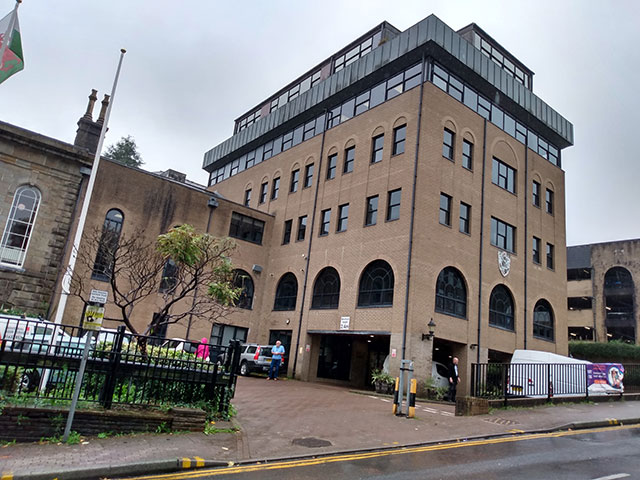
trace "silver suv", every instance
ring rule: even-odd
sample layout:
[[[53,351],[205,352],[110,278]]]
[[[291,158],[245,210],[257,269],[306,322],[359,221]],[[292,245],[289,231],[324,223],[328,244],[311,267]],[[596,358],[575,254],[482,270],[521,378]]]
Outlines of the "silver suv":
[[[241,375],[246,376],[254,372],[268,372],[271,362],[271,351],[274,345],[261,345],[253,343],[254,344],[243,344],[240,348],[240,362],[239,371]],[[279,373],[284,372],[284,363],[280,363]]]

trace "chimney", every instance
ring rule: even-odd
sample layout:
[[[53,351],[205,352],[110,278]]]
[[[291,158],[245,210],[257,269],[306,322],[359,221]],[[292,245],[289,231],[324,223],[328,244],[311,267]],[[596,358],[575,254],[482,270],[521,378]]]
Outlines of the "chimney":
[[[108,95],[105,95],[105,100],[102,101],[103,106],[98,121],[94,122],[92,119],[93,110],[97,99],[97,90],[92,89],[89,100],[86,112],[79,120],[77,124],[78,128],[74,144],[75,146],[86,149],[91,153],[94,154],[97,148],[104,118],[104,112],[106,112],[105,101],[108,105]]]

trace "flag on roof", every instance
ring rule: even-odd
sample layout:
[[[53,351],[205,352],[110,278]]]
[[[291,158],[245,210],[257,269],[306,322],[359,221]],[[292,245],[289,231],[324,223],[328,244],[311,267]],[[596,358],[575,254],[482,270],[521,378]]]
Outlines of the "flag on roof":
[[[17,11],[19,3],[17,3],[13,11],[0,20],[0,83],[4,82],[7,78],[23,69],[24,67],[23,55]]]

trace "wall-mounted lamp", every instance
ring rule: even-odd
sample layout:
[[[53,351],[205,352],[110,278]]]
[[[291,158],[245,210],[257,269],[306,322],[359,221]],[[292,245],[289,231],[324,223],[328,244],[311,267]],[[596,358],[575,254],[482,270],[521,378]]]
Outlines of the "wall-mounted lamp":
[[[474,343],[472,344],[471,345],[470,343],[469,348],[472,350],[476,349],[478,346],[478,344]]]
[[[430,321],[427,325],[429,329],[429,333],[423,333],[422,336],[422,341],[426,340],[430,340],[433,338],[436,325],[432,317]]]

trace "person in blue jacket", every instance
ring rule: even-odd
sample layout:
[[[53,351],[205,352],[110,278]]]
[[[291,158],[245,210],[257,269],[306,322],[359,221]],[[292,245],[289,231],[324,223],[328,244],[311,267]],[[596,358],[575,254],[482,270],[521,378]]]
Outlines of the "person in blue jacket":
[[[277,380],[279,369],[285,353],[285,348],[282,346],[280,341],[278,340],[271,350],[272,358],[270,366],[267,380]]]

